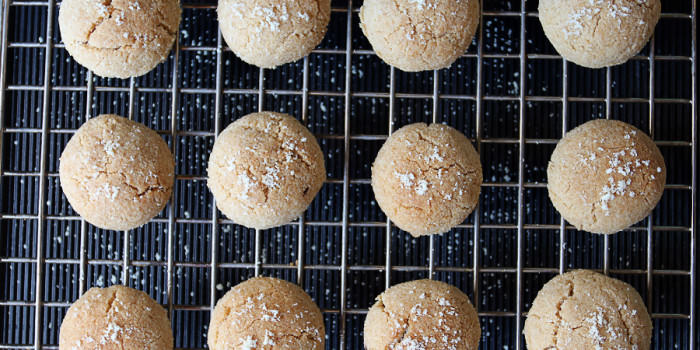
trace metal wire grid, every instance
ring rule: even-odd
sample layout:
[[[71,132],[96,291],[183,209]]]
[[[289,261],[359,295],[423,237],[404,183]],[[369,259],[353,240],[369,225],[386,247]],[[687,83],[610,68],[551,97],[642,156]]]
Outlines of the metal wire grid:
[[[567,238],[571,229],[561,218],[558,225],[526,222],[526,189],[543,189],[546,184],[526,181],[525,167],[527,145],[554,145],[557,138],[528,137],[526,131],[526,105],[531,102],[559,102],[561,110],[561,134],[570,128],[570,102],[604,103],[604,116],[610,118],[615,103],[648,103],[648,131],[654,139],[655,104],[686,104],[691,110],[690,141],[659,141],[661,147],[690,148],[690,184],[667,184],[667,190],[690,192],[690,218],[688,226],[654,225],[650,218],[643,227],[634,227],[630,231],[646,233],[646,267],[639,269],[616,269],[611,267],[610,235],[602,237],[602,272],[618,275],[640,275],[645,277],[647,305],[655,320],[680,320],[688,323],[682,339],[673,340],[695,350],[697,341],[695,307],[696,293],[696,217],[697,99],[696,80],[696,1],[692,1],[690,13],[664,13],[662,17],[691,20],[691,56],[656,56],[652,39],[648,56],[637,56],[634,60],[649,61],[648,98],[612,97],[612,69],[605,70],[605,97],[579,97],[569,95],[569,65],[557,55],[527,53],[527,20],[538,15],[525,0],[521,0],[517,11],[491,11],[483,9],[475,52],[466,53],[465,57],[476,60],[476,92],[472,95],[440,93],[440,71],[432,72],[432,93],[397,93],[399,71],[389,68],[389,92],[359,92],[352,89],[354,55],[374,55],[370,50],[353,48],[353,36],[358,36],[356,24],[358,5],[349,0],[333,7],[334,16],[346,16],[345,49],[317,49],[313,54],[344,55],[344,91],[309,91],[309,57],[303,60],[302,89],[265,88],[266,70],[258,70],[258,88],[230,89],[224,87],[223,55],[227,50],[219,32],[214,46],[181,46],[178,39],[172,54],[173,66],[170,87],[138,87],[133,78],[126,87],[96,86],[92,74],[88,72],[85,87],[52,86],[52,49],[63,47],[54,41],[56,1],[5,1],[2,5],[2,43],[0,79],[0,138],[0,167],[4,166],[8,143],[3,139],[12,134],[40,134],[38,173],[0,170],[3,179],[14,177],[38,177],[37,215],[1,213],[3,221],[36,220],[36,258],[0,256],[0,264],[24,263],[33,266],[34,301],[0,300],[0,307],[33,307],[33,337],[26,344],[2,343],[0,348],[57,348],[56,344],[45,344],[45,308],[67,308],[71,302],[44,302],[46,264],[79,266],[78,292],[82,294],[88,286],[90,265],[121,265],[121,283],[129,284],[129,271],[136,268],[166,267],[165,300],[172,321],[175,311],[195,312],[212,310],[220,290],[218,274],[224,269],[252,269],[255,276],[270,268],[294,273],[297,283],[304,285],[307,271],[336,271],[339,275],[339,301],[336,308],[322,310],[327,317],[328,343],[329,348],[361,348],[358,324],[368,309],[350,307],[348,302],[349,274],[371,272],[383,273],[385,288],[407,277],[396,273],[433,278],[440,273],[465,273],[471,277],[471,295],[483,323],[497,319],[512,319],[512,338],[503,342],[518,349],[525,348],[521,335],[525,304],[525,274],[538,273],[553,274],[565,271]],[[170,129],[162,132],[169,139],[173,154],[178,155],[178,138],[193,136],[216,137],[223,125],[224,97],[232,95],[257,95],[257,109],[262,111],[267,96],[301,96],[301,120],[308,122],[309,97],[335,97],[343,100],[343,135],[330,133],[318,135],[322,139],[342,141],[342,177],[329,178],[328,184],[341,186],[342,198],[341,220],[308,220],[303,217],[291,226],[298,227],[296,264],[263,264],[263,231],[254,231],[254,262],[218,262],[220,226],[233,224],[219,215],[212,202],[211,219],[198,219],[178,216],[177,203],[167,206],[166,215],[153,220],[166,227],[167,260],[163,261],[130,259],[131,234],[123,233],[121,259],[88,259],[88,225],[77,216],[51,215],[47,214],[47,184],[58,174],[50,172],[48,164],[50,134],[72,134],[74,129],[52,128],[50,124],[51,91],[84,91],[87,101],[92,101],[96,92],[120,92],[128,94],[128,117],[133,119],[135,94],[139,92],[170,93]],[[383,141],[387,135],[356,133],[351,127],[353,98],[388,98],[389,134],[394,130],[398,105],[407,100],[426,99],[432,101],[432,122],[439,122],[439,102],[446,100],[471,101],[475,106],[475,145],[484,158],[483,145],[517,145],[517,181],[485,181],[484,188],[508,188],[516,190],[517,216],[515,224],[483,223],[481,219],[482,205],[472,214],[473,222],[458,226],[471,234],[471,267],[437,266],[436,251],[443,239],[435,237],[427,238],[427,265],[397,264],[396,229],[387,221],[351,221],[351,185],[368,186],[368,178],[354,178],[351,172],[353,141]],[[173,253],[177,244],[174,232],[177,224],[207,224],[211,226],[210,262],[176,262]],[[8,48],[36,48],[44,50],[43,85],[13,85],[7,83]],[[689,99],[655,97],[655,62],[678,61],[690,62],[692,92]],[[45,42],[12,42],[8,39],[10,6],[47,7]],[[212,51],[216,57],[216,88],[182,87],[179,83],[179,56],[188,51]],[[188,94],[214,94],[214,132],[178,130],[179,96]],[[80,220],[79,259],[46,258],[44,246],[48,220]],[[175,269],[182,266],[208,268],[209,296],[207,305],[175,305],[173,301]],[[689,313],[652,312],[654,276],[678,276],[689,279]],[[689,269],[654,269],[653,232],[681,232],[689,236]],[[519,21],[519,53],[484,53],[484,16],[498,16]],[[517,253],[515,267],[485,267],[481,250],[482,230],[500,230],[515,231]],[[491,273],[515,274],[515,306],[513,311],[479,310],[483,286],[482,275]],[[518,59],[519,79],[517,96],[496,96],[485,93],[484,59]],[[305,235],[308,227],[340,228],[340,264],[307,264],[303,256],[309,252]],[[558,230],[558,267],[526,267],[524,253],[525,235],[528,230]],[[9,91],[41,91],[41,121],[38,127],[6,127],[8,115],[6,96]],[[545,60],[562,63],[561,96],[534,96],[528,94],[526,73],[529,60]],[[384,264],[354,264],[349,261],[349,241],[356,228],[375,228],[384,232]],[[508,101],[518,104],[517,138],[484,137],[485,103]],[[177,180],[205,181],[205,174],[178,174]],[[187,9],[213,9],[215,4],[188,3],[183,6]],[[84,113],[89,116],[94,108],[86,102]],[[485,334],[484,347],[494,347]],[[17,196],[2,188],[2,196]],[[8,233],[2,233],[4,239],[9,240]],[[6,277],[4,283],[14,283]]]

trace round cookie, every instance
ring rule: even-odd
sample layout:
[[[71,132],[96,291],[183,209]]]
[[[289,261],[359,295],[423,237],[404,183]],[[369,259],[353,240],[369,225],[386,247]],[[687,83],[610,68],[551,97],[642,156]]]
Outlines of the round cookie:
[[[367,350],[402,349],[478,349],[481,331],[478,316],[467,296],[457,288],[442,282],[424,279],[398,284],[388,289],[377,297],[377,301],[370,309],[364,325],[364,345]]]
[[[264,68],[273,68],[277,66],[296,61],[309,54],[321,41],[326,33],[331,11],[330,0],[219,0],[217,11],[221,33],[227,44],[236,55],[247,63]]]
[[[166,59],[176,38],[180,21],[181,11],[178,0],[63,0],[60,7],[58,20],[62,39],[68,52],[76,61],[96,74],[103,77],[129,78],[144,75]]]
[[[167,144],[156,132],[141,124],[116,115],[101,115],[85,122],[70,140],[61,154],[59,169],[61,187],[73,209],[87,221],[100,228],[116,230],[126,230],[138,227],[146,223],[160,212],[165,206],[171,195],[174,179],[174,160]]]
[[[218,136],[211,153],[208,166],[208,185],[216,200],[217,207],[229,218],[238,224],[253,228],[264,229],[286,224],[300,216],[317,194],[326,178],[323,154],[314,136],[296,119],[286,114],[267,112],[250,114],[232,123]]]
[[[595,233],[611,234],[624,229],[648,216],[662,196],[666,178],[666,169],[662,154],[652,140],[640,130],[623,122],[612,120],[599,119],[587,122],[569,131],[557,145],[551,157],[547,171],[549,196],[555,207],[566,220],[579,229]]]
[[[283,280],[267,277],[256,277],[239,284],[226,293],[217,303],[212,315],[207,336],[209,348],[213,350],[236,349],[325,349],[325,329],[322,315],[318,307],[309,296],[298,286]]]
[[[446,232],[463,221],[476,208],[482,182],[482,171],[479,155],[466,137],[454,128],[441,124],[414,123],[403,127],[391,135],[380,149],[372,167],[372,187],[378,204],[385,214],[401,229],[410,233],[415,237]]]
[[[640,295],[633,287],[626,283],[589,270],[576,270],[555,277],[544,285],[536,297],[525,321],[524,332],[527,348],[532,350],[545,349],[633,349],[646,350],[650,348],[652,332],[652,325],[650,317]]]
[[[92,288],[71,305],[62,322],[60,330],[59,345],[59,350],[84,349],[122,349],[126,350],[157,349],[169,350],[173,348],[173,336],[166,310],[145,293],[134,289],[119,285],[115,285],[108,288]]]
[[[360,27],[378,56],[387,63],[401,70],[410,72],[439,69],[448,67],[460,56],[464,53],[470,44],[478,26],[480,13],[478,0],[365,0],[360,10]]]
[[[539,18],[546,36],[561,56],[579,65],[590,68],[597,68],[622,64],[635,55],[644,47],[653,33],[661,12],[660,0],[620,0],[616,1],[600,0],[539,0]]]

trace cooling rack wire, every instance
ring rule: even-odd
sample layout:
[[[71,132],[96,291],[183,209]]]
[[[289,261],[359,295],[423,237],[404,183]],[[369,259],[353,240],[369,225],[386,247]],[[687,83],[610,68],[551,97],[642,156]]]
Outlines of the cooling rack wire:
[[[688,21],[691,30],[688,55],[656,55],[654,37],[646,50],[632,61],[646,63],[648,79],[636,82],[646,86],[646,96],[626,97],[615,96],[615,68],[599,71],[604,93],[591,97],[571,94],[571,79],[580,70],[553,53],[528,52],[530,24],[538,15],[524,0],[512,2],[517,10],[492,10],[483,7],[477,39],[462,59],[474,62],[475,86],[471,93],[444,92],[445,76],[437,70],[422,78],[432,84],[432,91],[405,92],[405,74],[392,68],[388,69],[388,90],[363,91],[355,87],[357,57],[371,57],[375,54],[364,45],[358,45],[357,1],[333,1],[332,21],[341,20],[341,25],[330,29],[344,31],[344,47],[316,49],[311,56],[335,57],[341,69],[339,88],[322,90],[311,87],[313,61],[308,56],[295,66],[301,68],[301,87],[295,81],[291,89],[265,69],[248,69],[258,87],[230,87],[228,51],[218,30],[214,44],[184,45],[182,32],[166,65],[158,72],[168,83],[150,86],[147,80],[131,79],[123,83],[98,78],[83,69],[84,85],[59,84],[54,70],[65,56],[55,22],[59,4],[55,0],[33,1],[3,0],[0,84],[0,154],[2,239],[8,248],[0,253],[5,289],[0,301],[4,331],[0,348],[57,349],[58,320],[72,301],[92,285],[100,285],[105,271],[117,270],[106,283],[135,284],[131,275],[156,271],[152,277],[162,289],[145,286],[169,310],[179,348],[204,348],[208,313],[228,286],[221,286],[232,270],[244,271],[236,279],[263,274],[280,275],[307,287],[317,301],[323,292],[308,284],[323,276],[332,276],[332,302],[322,303],[330,348],[360,348],[362,318],[374,295],[367,295],[362,306],[352,294],[359,278],[372,275],[378,292],[402,280],[417,278],[459,279],[460,288],[467,289],[490,336],[504,339],[486,341],[483,347],[523,349],[522,327],[528,304],[536,291],[525,276],[544,274],[547,279],[572,267],[575,253],[566,250],[581,239],[561,218],[547,223],[529,221],[528,191],[543,191],[547,184],[529,179],[526,153],[529,147],[553,148],[562,133],[570,129],[574,104],[595,104],[601,117],[614,118],[618,104],[644,105],[643,123],[661,148],[688,153],[684,183],[669,183],[665,189],[687,199],[687,205],[669,209],[686,213],[683,224],[656,224],[651,218],[632,228],[628,236],[589,237],[595,268],[605,273],[639,280],[658,332],[668,330],[666,343],[697,348],[696,297],[696,160],[697,156],[696,1],[689,2],[689,12],[662,13],[662,20]],[[72,211],[56,212],[49,208],[58,184],[52,143],[65,142],[81,122],[65,128],[54,121],[56,93],[78,94],[84,100],[72,114],[96,115],[95,100],[100,96],[124,96],[125,115],[134,120],[140,94],[168,95],[164,113],[170,115],[157,129],[167,139],[175,157],[184,157],[181,139],[207,138],[211,144],[230,118],[229,99],[248,99],[251,111],[269,109],[269,99],[288,98],[301,104],[298,116],[307,124],[317,123],[314,108],[328,109],[320,101],[337,101],[337,130],[315,132],[324,145],[337,144],[342,165],[328,179],[325,190],[339,193],[338,198],[328,195],[340,209],[338,218],[310,219],[307,214],[283,230],[292,244],[282,258],[266,259],[269,236],[263,231],[234,230],[235,236],[245,236],[243,254],[253,261],[227,259],[226,247],[237,244],[220,232],[231,232],[232,223],[219,214],[210,198],[207,217],[194,218],[179,208],[187,196],[177,195],[194,187],[176,187],[172,205],[153,221],[151,231],[110,234],[91,228]],[[381,213],[368,220],[354,220],[356,202],[351,198],[358,187],[367,188],[370,180],[352,171],[358,142],[381,144],[414,100],[426,101],[427,121],[442,122],[443,103],[466,103],[473,107],[473,140],[481,156],[499,146],[515,149],[514,177],[485,178],[484,188],[512,193],[511,202],[517,203],[513,223],[483,220],[485,198],[467,223],[459,226],[467,257],[461,266],[444,266],[446,237],[422,238],[418,244],[423,264],[397,257],[407,244]],[[666,62],[679,62],[690,67],[690,93],[683,97],[659,97],[656,68]],[[493,18],[517,22],[517,52],[485,53],[484,21]],[[389,117],[381,134],[355,131],[353,105],[360,99],[383,100]],[[656,139],[658,107],[682,104],[690,117],[687,139]],[[215,59],[213,87],[183,85],[183,57],[194,53],[208,52]],[[558,137],[531,136],[528,130],[528,105],[547,102],[558,106]],[[529,62],[545,62],[560,67],[560,94],[529,94]],[[513,233],[514,266],[486,266],[484,232]],[[193,97],[213,98],[213,124],[206,130],[183,129],[178,119],[185,118],[182,107]],[[23,8],[44,14],[45,23],[35,22],[44,32],[35,40],[13,41],[10,13]],[[687,263],[683,268],[660,268],[655,265],[657,234],[676,234]],[[513,119],[514,138],[485,135],[490,103],[516,105]],[[493,94],[488,86],[486,62],[506,61],[519,72],[508,93]],[[183,247],[178,229],[189,225],[207,228],[202,261],[182,261]],[[642,237],[642,262],[632,269],[619,265],[608,248],[629,237]],[[549,251],[556,263],[551,266],[529,266],[525,249],[538,231],[552,232]],[[37,52],[37,83],[13,83],[8,67],[17,65],[12,52]],[[682,280],[682,310],[667,312],[654,307],[665,277]],[[508,276],[512,299],[503,307],[485,308],[484,295],[493,293],[484,281],[496,275]],[[12,165],[13,140],[35,137],[36,169],[18,170]],[[13,124],[22,110],[10,105],[10,97],[23,92],[37,97],[37,120]],[[78,228],[69,235],[75,254],[70,258],[53,252],[55,224]],[[363,230],[384,240],[362,245],[363,252],[384,258],[380,261],[357,263],[365,260],[349,257],[359,249],[354,238]],[[25,195],[16,191],[22,178],[33,183],[33,210],[13,210],[12,202]],[[330,234],[335,258],[319,259],[313,240],[319,230]],[[215,2],[185,2],[183,14],[214,13]],[[200,303],[180,303],[180,282],[204,294]],[[114,254],[98,256],[92,234],[119,247]],[[198,173],[176,173],[177,182],[204,183],[207,173],[200,167]],[[150,244],[160,228],[164,242],[156,242],[146,260],[139,258],[139,244]],[[179,278],[181,269],[203,270],[205,285],[196,287],[198,278]],[[16,255],[15,240],[36,244]],[[53,272],[58,266],[78,278],[57,278]],[[24,292],[10,292],[16,280]]]

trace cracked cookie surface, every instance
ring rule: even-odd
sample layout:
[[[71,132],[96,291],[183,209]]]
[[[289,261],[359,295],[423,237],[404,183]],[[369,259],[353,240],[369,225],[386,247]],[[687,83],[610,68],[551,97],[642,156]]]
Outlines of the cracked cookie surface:
[[[480,16],[479,1],[475,0],[366,0],[360,10],[361,28],[376,53],[383,61],[404,71],[420,71],[446,68],[465,52],[470,44],[478,26]]]
[[[524,334],[528,349],[632,349],[645,350],[650,348],[652,327],[651,320],[641,297],[633,287],[626,283],[589,270],[575,270],[555,277],[544,285],[537,295],[529,312],[524,328]]]
[[[144,75],[166,59],[176,38],[181,16],[179,0],[64,0],[61,5],[58,18],[61,36],[67,50],[76,61],[96,74],[103,77],[129,78]]]
[[[131,350],[141,349],[164,350],[173,348],[173,337],[166,310],[145,293],[125,286],[116,285],[108,288],[91,288],[70,306],[62,322],[59,339],[59,350],[80,349],[110,349]]]
[[[312,201],[325,181],[326,175],[323,154],[313,134],[296,119],[286,114],[267,112],[248,114],[229,125],[217,138],[210,156],[208,166],[208,186],[215,197],[217,206],[225,215],[238,224],[254,228],[264,229],[285,224],[299,217]]]
[[[590,68],[598,68],[622,64],[635,55],[644,47],[653,33],[661,12],[660,0],[540,0],[539,5],[539,19],[547,37],[560,55],[576,64]]]
[[[273,68],[277,66],[296,61],[309,54],[321,41],[326,33],[331,11],[330,0],[219,0],[217,10],[221,33],[227,44],[236,55],[247,63],[265,68]]]
[[[402,283],[389,288],[377,297],[377,301],[370,309],[364,325],[364,347],[369,350],[385,350],[434,349],[453,350],[478,349],[481,331],[477,314],[467,296],[457,288],[442,282],[426,279]]]
[[[650,137],[635,127],[620,121],[612,120],[596,119],[583,124],[571,130],[558,143],[551,156],[547,171],[549,197],[555,207],[566,220],[579,229],[595,233],[611,234],[627,228],[648,216],[661,198],[666,180],[666,167],[662,154]]]
[[[218,301],[212,315],[207,338],[209,348],[213,350],[238,349],[323,349],[325,345],[325,330],[322,316],[318,307],[309,296],[298,286],[283,280],[267,277],[255,277],[235,286]]]
[[[126,230],[143,225],[160,212],[170,198],[174,179],[174,160],[167,144],[156,132],[143,125],[115,115],[103,115],[90,119],[81,126],[62,152],[59,165],[59,175],[62,189],[73,209],[87,221],[94,225],[105,229]]]
[[[400,228],[416,236],[443,233],[464,221],[477,205],[482,181],[482,170],[479,155],[466,137],[454,128],[441,124],[414,123],[403,127],[392,134],[379,151],[372,167],[372,186],[377,202],[384,213]]]

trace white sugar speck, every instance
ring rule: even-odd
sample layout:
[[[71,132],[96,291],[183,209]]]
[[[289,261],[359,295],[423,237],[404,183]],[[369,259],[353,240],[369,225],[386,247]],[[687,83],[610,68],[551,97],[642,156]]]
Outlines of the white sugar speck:
[[[409,188],[413,186],[413,181],[416,177],[411,173],[405,173],[403,174],[396,171],[394,171],[394,175],[398,178],[401,183],[402,188]]]
[[[424,9],[426,5],[426,0],[409,0],[409,4],[410,3],[416,4],[417,8],[420,10]]]
[[[111,156],[115,155],[114,154],[114,150],[120,146],[120,144],[111,140],[105,140],[104,143],[103,147],[105,152],[106,153]]]
[[[263,176],[262,181],[262,183],[270,188],[275,188],[279,187],[278,181],[279,179],[279,169],[278,169],[274,167],[266,167],[266,172]]]
[[[265,332],[265,336],[263,342],[263,346],[266,345],[274,346],[275,344],[274,339],[273,341],[274,334],[268,330],[266,328]]]
[[[427,192],[428,186],[428,182],[424,180],[419,180],[418,182],[415,190],[418,195],[423,195]]]
[[[98,13],[101,17],[105,17],[109,15],[109,10],[107,6],[101,2],[96,2],[95,4],[97,8],[98,12]]]
[[[444,158],[440,155],[439,151],[440,150],[436,147],[433,148],[433,153],[429,156],[429,160],[435,160],[440,162],[444,160]]]
[[[245,339],[240,339],[244,342],[241,345],[241,349],[244,350],[251,350],[256,348],[257,346],[257,340],[254,339],[250,336],[249,336]]]
[[[285,20],[288,16],[286,10],[286,6],[283,6],[278,9],[281,13],[280,14],[276,14],[273,8],[256,6],[253,10],[253,15],[260,18],[260,25],[267,27],[271,31],[275,32],[279,31],[279,29],[281,22],[278,20]],[[262,28],[256,28],[257,31],[260,32]]]
[[[254,185],[253,181],[244,173],[239,174],[239,175],[237,179],[239,184],[243,186],[243,191],[241,191],[238,195],[239,198],[244,200],[248,199],[248,193],[249,191]]]

